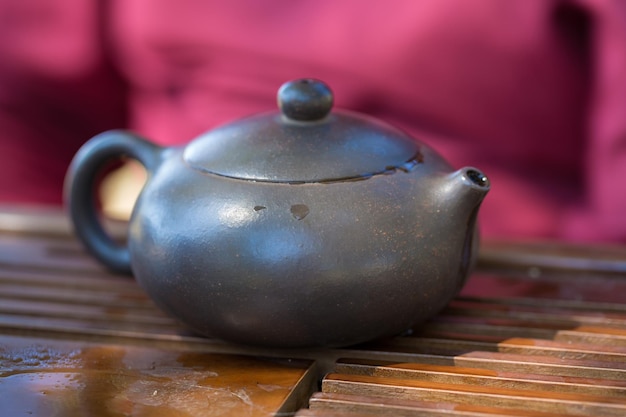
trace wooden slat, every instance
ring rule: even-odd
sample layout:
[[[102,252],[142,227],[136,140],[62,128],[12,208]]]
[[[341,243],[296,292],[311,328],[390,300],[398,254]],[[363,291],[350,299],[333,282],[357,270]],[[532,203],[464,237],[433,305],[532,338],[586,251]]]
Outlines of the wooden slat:
[[[613,308],[623,312],[626,311],[623,294],[626,290],[626,281],[621,274],[608,279],[606,276],[581,275],[577,276],[564,275],[555,280],[554,275],[547,274],[536,278],[524,275],[520,276],[515,275],[479,273],[474,275],[466,284],[460,294],[462,298],[488,301],[491,295],[496,295],[494,301],[506,299],[506,301],[524,303],[538,307],[543,306],[567,307],[579,309],[602,311]]]
[[[613,331],[606,329],[597,327],[585,326],[581,326],[574,331],[562,330],[564,331],[559,331],[555,337],[555,340],[571,343],[597,344],[620,347],[626,347],[626,332],[622,331]]]
[[[598,396],[587,394],[576,394],[487,387],[476,385],[446,383],[395,378],[379,377],[360,375],[330,374],[324,379],[322,388],[323,392],[355,395],[367,395],[435,402],[448,402],[551,413],[561,413],[573,415],[583,415],[623,417],[626,413],[626,398],[619,399],[614,397]]]
[[[535,243],[531,245],[519,242],[492,241],[483,243],[481,250],[480,264],[485,269],[510,269],[514,268],[525,269],[530,265],[537,269],[558,270],[565,270],[569,272],[587,273],[600,271],[607,273],[623,275],[626,271],[626,248],[618,245],[596,245],[592,247],[582,247],[578,245],[559,242],[549,242]]]
[[[491,322],[505,320],[516,320],[524,322],[539,322],[551,327],[562,329],[585,325],[593,325],[614,326],[626,328],[626,310],[622,315],[618,312],[604,312],[594,308],[584,311],[556,307],[547,302],[542,306],[531,306],[517,305],[507,299],[497,303],[484,300],[465,300],[458,298],[451,302],[447,308],[438,316],[437,320],[457,319],[470,321],[479,320]]]
[[[382,416],[412,417],[416,416],[425,417],[443,417],[448,416],[473,417],[564,417],[563,413],[554,413],[531,411],[523,409],[506,409],[481,405],[467,404],[462,404],[451,402],[433,402],[418,400],[410,400],[393,397],[382,397],[366,395],[354,395],[322,392],[313,394],[310,400],[310,409],[301,411],[295,416],[306,417],[348,417],[377,415]]]
[[[131,292],[121,293],[114,290],[104,291],[102,290],[94,291],[90,289],[75,289],[44,287],[27,287],[19,285],[8,284],[4,285],[0,285],[0,290],[3,298],[30,300],[34,302],[43,301],[51,301],[69,304],[86,304],[107,305],[125,307],[138,309],[143,308],[153,309],[153,303],[143,293]]]
[[[560,378],[540,378],[535,374],[507,373],[490,371],[478,368],[467,368],[459,366],[440,366],[418,363],[400,363],[380,361],[349,359],[342,359],[337,362],[335,372],[343,374],[377,376],[404,379],[411,379],[445,383],[477,385],[488,387],[553,392],[562,392],[586,394],[622,398],[626,398],[626,381],[620,381],[601,379],[588,379],[577,377],[568,379]]]
[[[94,271],[87,273],[71,273],[63,269],[59,270],[48,268],[41,270],[36,270],[24,268],[15,269],[0,268],[0,282],[7,284],[18,284],[22,286],[26,286],[60,288],[78,288],[104,290],[116,289],[125,293],[132,294],[146,294],[143,290],[139,288],[137,284],[132,277],[109,274],[105,271]]]
[[[136,309],[120,306],[105,306],[89,304],[78,305],[76,304],[69,304],[47,301],[43,301],[35,303],[29,300],[0,298],[0,314],[5,315],[31,317],[40,317],[74,319],[103,323],[123,321],[131,321],[136,323],[155,324],[160,324],[166,326],[170,326],[174,325],[175,321],[158,310],[153,310],[145,308]]]
[[[454,362],[460,366],[476,367],[484,369],[505,370],[503,371],[530,373],[541,375],[570,376],[592,378],[626,380],[626,364],[622,364],[617,368],[610,362],[578,360],[565,360],[544,356],[531,356],[477,351],[457,356]]]
[[[36,417],[84,415],[89,416],[219,416],[228,415],[265,417],[269,415],[293,414],[304,403],[316,385],[316,374],[312,361],[294,360],[271,360],[249,356],[216,354],[209,352],[190,352],[183,349],[159,349],[149,346],[133,346],[113,344],[61,341],[23,337],[3,336],[0,346],[0,416],[32,416]]]

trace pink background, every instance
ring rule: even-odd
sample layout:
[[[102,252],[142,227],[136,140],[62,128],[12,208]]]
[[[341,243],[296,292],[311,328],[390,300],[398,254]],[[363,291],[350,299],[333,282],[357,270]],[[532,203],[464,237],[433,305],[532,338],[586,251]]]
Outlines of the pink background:
[[[286,80],[303,77],[321,78],[333,87],[337,106],[368,113],[400,127],[439,150],[454,166],[476,165],[489,176],[493,187],[482,208],[481,224],[485,237],[534,238],[619,242],[626,240],[626,2],[606,0],[555,1],[551,0],[378,0],[224,0],[0,0],[0,203],[61,204],[62,181],[71,157],[83,142],[105,129],[127,127],[163,144],[185,143],[207,129],[252,113],[274,109],[276,89]]]

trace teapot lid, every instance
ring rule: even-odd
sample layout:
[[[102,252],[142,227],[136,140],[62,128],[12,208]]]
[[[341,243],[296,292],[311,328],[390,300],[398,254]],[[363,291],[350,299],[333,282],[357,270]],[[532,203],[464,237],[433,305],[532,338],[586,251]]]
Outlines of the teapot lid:
[[[355,180],[393,171],[397,169],[409,170],[421,162],[420,145],[401,131],[368,116],[346,111],[331,111],[334,98],[329,87],[321,81],[310,79],[301,79],[285,83],[278,91],[278,104],[280,111],[258,115],[214,129],[198,137],[185,148],[183,157],[188,166],[203,172],[232,178],[256,181],[290,183],[307,183]]]

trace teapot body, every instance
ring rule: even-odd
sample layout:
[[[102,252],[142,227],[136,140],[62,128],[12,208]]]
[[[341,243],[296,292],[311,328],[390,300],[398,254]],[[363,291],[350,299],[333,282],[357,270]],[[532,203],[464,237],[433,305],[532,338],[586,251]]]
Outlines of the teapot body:
[[[456,171],[432,149],[380,121],[346,111],[331,112],[333,97],[328,87],[317,80],[304,79],[285,84],[277,93],[281,113],[262,114],[206,132],[184,147],[164,148],[129,132],[111,130],[93,138],[82,147],[73,160],[66,178],[66,200],[76,233],[91,253],[114,271],[130,272],[158,305],[201,334],[248,345],[282,347],[345,346],[405,332],[440,311],[461,288],[476,258],[476,218],[479,207],[490,186],[487,178],[476,168],[467,167]],[[93,192],[101,172],[113,159],[134,158],[145,167],[149,175],[131,214],[127,245],[120,245],[109,236],[100,223]]]
[[[439,184],[450,170],[445,161],[434,162],[435,155],[427,155],[432,163],[409,172],[392,172],[357,181],[299,184],[269,183],[240,180],[189,170],[181,161],[179,149],[171,154],[154,173],[138,199],[130,224],[129,248],[134,276],[159,306],[202,334],[249,345],[293,347],[310,346],[345,346],[403,332],[439,311],[461,287],[473,260],[474,224],[468,225],[469,216],[450,214],[450,204],[441,194]]]

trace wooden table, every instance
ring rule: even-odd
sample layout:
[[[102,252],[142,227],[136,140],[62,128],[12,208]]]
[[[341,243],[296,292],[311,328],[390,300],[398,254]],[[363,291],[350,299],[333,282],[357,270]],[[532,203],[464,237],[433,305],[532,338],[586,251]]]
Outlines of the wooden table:
[[[461,294],[438,316],[408,335],[352,348],[304,350],[251,349],[196,336],[157,309],[132,279],[110,274],[89,257],[71,235],[65,216],[53,210],[4,207],[0,212],[0,416],[303,416],[557,416],[626,416],[626,248],[485,242],[482,248],[479,267]]]

